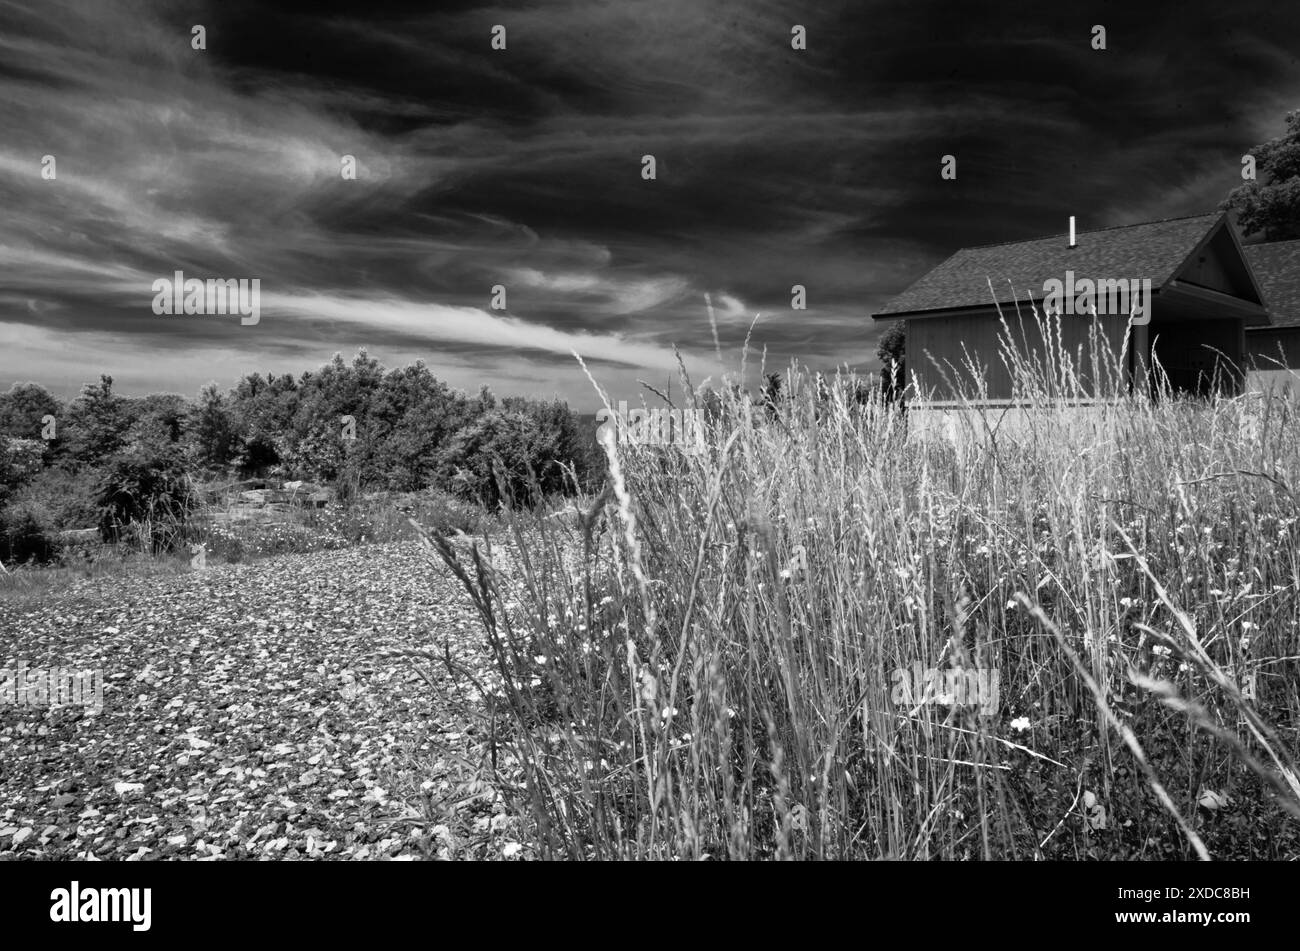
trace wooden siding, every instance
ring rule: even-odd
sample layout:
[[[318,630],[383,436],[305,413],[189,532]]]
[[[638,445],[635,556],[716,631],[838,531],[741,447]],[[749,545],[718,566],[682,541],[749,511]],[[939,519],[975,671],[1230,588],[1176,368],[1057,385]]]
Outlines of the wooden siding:
[[[1251,330],[1246,333],[1246,350],[1247,366],[1251,369],[1263,371],[1280,369],[1278,361],[1287,369],[1300,369],[1300,327],[1287,327],[1265,330]]]
[[[962,394],[974,396],[974,384],[968,361],[973,358],[979,367],[979,375],[987,381],[986,400],[1000,400],[1014,398],[1010,377],[1001,355],[1005,333],[996,311],[984,311],[969,315],[908,319],[906,333],[907,373],[918,380],[922,394],[938,400],[952,400]],[[1052,321],[1044,329],[1028,314],[1022,323],[1015,319],[1014,311],[1007,317],[1017,352],[1041,358],[1047,350],[1068,352],[1086,386],[1090,385],[1092,360],[1091,333],[1096,322],[1112,355],[1100,354],[1103,360],[1118,360],[1127,319],[1115,316],[1095,318],[1068,314]],[[944,373],[957,383],[957,392],[944,380]],[[943,372],[935,366],[935,360],[943,367]]]
[[[1203,248],[1200,253],[1183,267],[1177,276],[1179,280],[1248,300],[1254,300],[1255,296],[1241,263],[1241,258],[1227,232],[1223,230]]]

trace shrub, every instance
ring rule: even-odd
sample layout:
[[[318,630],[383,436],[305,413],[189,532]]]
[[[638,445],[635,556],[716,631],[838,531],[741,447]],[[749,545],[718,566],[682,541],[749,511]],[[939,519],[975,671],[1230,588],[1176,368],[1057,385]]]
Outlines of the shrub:
[[[33,562],[44,563],[54,559],[58,551],[58,542],[50,513],[39,504],[31,502],[15,502],[0,510],[0,561],[22,563]]]
[[[0,434],[0,505],[4,504],[13,493],[33,478],[41,469],[45,446],[40,440],[6,437]]]
[[[176,455],[152,455],[131,453],[112,458],[102,473],[97,495],[100,535],[109,543],[126,542],[152,552],[170,550],[178,543],[186,522],[199,503],[182,463]]]
[[[563,466],[562,433],[554,429],[543,429],[529,413],[518,411],[490,410],[458,431],[442,455],[441,466],[443,484],[456,495],[476,501],[487,508],[494,509],[505,503],[512,506],[534,505],[545,495],[564,490],[566,483]]]
[[[13,494],[13,502],[25,501],[37,504],[49,512],[55,528],[61,530],[97,526],[101,510],[97,498],[101,474],[98,470],[88,468],[72,471],[57,466],[42,470]]]

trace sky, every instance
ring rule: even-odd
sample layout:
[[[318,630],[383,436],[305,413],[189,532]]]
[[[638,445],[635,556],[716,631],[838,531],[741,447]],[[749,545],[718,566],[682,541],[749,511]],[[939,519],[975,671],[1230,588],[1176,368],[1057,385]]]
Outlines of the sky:
[[[238,0],[0,0],[0,388],[31,380],[67,399],[106,372],[122,394],[196,393],[211,380],[228,389],[247,373],[299,373],[363,348],[389,368],[423,359],[436,376],[465,391],[564,399],[585,410],[599,401],[574,352],[611,398],[640,402],[639,381],[676,388],[679,357],[694,385],[739,373],[746,339],[751,382],[758,363],[874,372],[881,325],[869,315],[959,248],[1064,233],[1071,214],[1081,230],[1208,212],[1240,181],[1241,154],[1282,132],[1286,113],[1300,107],[1300,4],[1285,2],[867,2],[831,0],[557,0],[532,3]],[[154,282],[180,271],[188,278],[260,280],[260,317],[155,314]],[[956,179],[940,177],[944,155],[956,158]],[[805,287],[806,309],[792,308],[792,286]],[[1095,25],[1106,27],[1106,50],[1093,49]],[[795,25],[805,30],[806,49],[791,48]],[[356,178],[343,177],[343,156],[355,157]],[[495,26],[504,26],[505,50],[492,47]]]

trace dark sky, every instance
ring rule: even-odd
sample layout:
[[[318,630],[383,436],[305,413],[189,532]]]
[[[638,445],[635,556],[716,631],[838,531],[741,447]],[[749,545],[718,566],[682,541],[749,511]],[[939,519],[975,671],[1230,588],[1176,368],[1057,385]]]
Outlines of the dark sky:
[[[364,346],[389,367],[424,358],[435,374],[462,389],[563,397],[586,409],[596,402],[570,351],[576,350],[615,397],[633,398],[637,378],[660,384],[673,372],[675,344],[696,381],[738,369],[741,343],[757,314],[752,344],[772,362],[872,370],[878,329],[867,315],[959,247],[1061,233],[1073,213],[1081,230],[1209,211],[1238,181],[1242,152],[1282,132],[1285,113],[1300,106],[1300,3],[836,2],[832,0],[564,0],[534,3],[0,0],[0,387],[31,379],[66,397],[107,371],[125,393],[195,392],[209,379],[230,387],[246,372],[298,372]],[[156,317],[151,284],[179,268],[189,277],[260,278],[262,319],[256,327],[222,316]],[[715,359],[704,295],[714,302],[723,361]],[[790,285],[807,286],[808,310],[790,310]],[[507,287],[508,312],[488,308],[492,285]],[[942,155],[957,156],[957,180],[940,179]],[[808,50],[791,49],[792,25],[807,27]],[[207,50],[191,49],[191,25],[206,26]],[[357,156],[357,180],[340,176],[342,154]],[[656,156],[657,181],[641,179],[642,155]],[[57,180],[41,180],[41,157],[56,156]],[[506,26],[507,50],[490,49],[493,25]],[[1106,26],[1107,50],[1091,49],[1093,24]]]

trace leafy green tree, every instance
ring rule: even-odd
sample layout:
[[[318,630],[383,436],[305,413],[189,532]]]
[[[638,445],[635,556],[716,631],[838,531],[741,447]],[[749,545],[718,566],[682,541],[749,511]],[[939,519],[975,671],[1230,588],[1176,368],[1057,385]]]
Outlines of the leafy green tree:
[[[1261,234],[1268,242],[1300,238],[1300,109],[1286,115],[1286,132],[1270,141],[1253,147],[1249,153],[1255,157],[1257,178],[1234,189],[1220,205],[1220,209],[1235,212],[1240,226],[1247,237]]]

